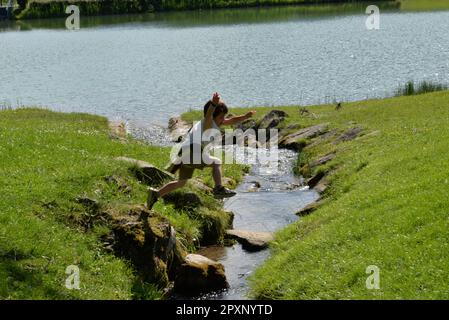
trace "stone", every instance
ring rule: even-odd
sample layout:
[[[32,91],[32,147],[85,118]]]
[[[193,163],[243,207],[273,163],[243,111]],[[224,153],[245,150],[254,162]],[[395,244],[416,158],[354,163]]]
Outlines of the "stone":
[[[225,274],[225,270],[222,264],[198,254],[188,254],[185,258],[184,263],[179,268],[175,279],[174,288],[175,292],[190,296],[194,296],[203,293],[222,290],[229,287]]]
[[[222,185],[226,187],[231,188],[235,187],[237,183],[236,182],[234,179],[227,177],[222,177]]]
[[[236,129],[240,129],[245,132],[245,131],[249,129],[253,129],[256,130],[257,128],[257,122],[253,119],[246,119],[248,120],[244,120],[244,121],[237,124],[235,126]]]
[[[279,143],[279,146],[297,151],[301,151],[306,145],[305,141],[323,134],[327,132],[328,128],[328,124],[320,124],[310,127],[301,129],[298,131],[290,134],[282,138]]]
[[[330,183],[324,178],[323,180],[322,178],[314,188],[314,190],[318,192],[320,194],[324,193],[327,189],[329,187]]]
[[[171,138],[172,142],[181,142],[183,137],[187,134],[191,127],[191,125],[185,121],[181,119],[181,117],[177,116],[179,117],[174,117],[170,118],[168,124],[168,128]]]
[[[269,232],[258,232],[242,230],[237,230],[234,229],[226,231],[226,238],[234,239],[241,243],[243,248],[248,251],[259,251],[267,248],[269,243],[269,242],[273,240],[273,234]]]
[[[295,213],[296,215],[300,216],[304,216],[308,215],[317,209],[321,204],[321,202],[317,201],[318,202],[314,202],[306,206]]]
[[[279,133],[279,137],[283,137],[289,134],[291,131],[296,130],[296,131],[300,129],[301,127],[302,126],[298,123],[293,123],[295,124],[290,124],[281,129]]]
[[[176,239],[176,233],[173,227],[169,223],[168,219],[140,205],[135,205],[129,207],[125,213],[110,211],[108,213],[109,220],[112,226],[112,233],[109,237],[108,243],[118,255],[129,259],[133,265],[145,281],[155,283],[163,287],[168,286],[170,280],[174,280],[177,268],[183,263],[185,254]]]
[[[354,127],[356,128],[352,128],[346,131],[340,136],[335,140],[334,144],[336,144],[340,142],[343,142],[352,140],[358,137],[363,130],[363,128],[359,127]]]
[[[261,186],[260,182],[256,181],[252,181],[250,186],[248,187],[247,192],[258,192]]]
[[[325,173],[321,171],[320,171],[314,175],[314,176],[307,180],[307,184],[309,187],[310,188],[314,188],[320,181],[323,177],[324,177]]]
[[[123,140],[126,138],[127,134],[125,124],[122,122],[109,122],[108,124],[110,133],[109,134],[110,138],[115,139]]]
[[[310,144],[309,144],[302,150],[309,150],[313,148],[322,143],[326,143],[326,142],[334,137],[338,134],[337,130],[331,130],[317,137],[312,139]]]
[[[309,164],[310,168],[314,169],[313,168],[326,163],[335,158],[336,155],[335,152],[331,152],[320,158],[314,161],[313,161]]]
[[[257,129],[268,129],[275,128],[282,122],[283,122],[288,115],[287,113],[281,110],[272,110],[266,114],[260,121],[257,126]]]
[[[266,142],[272,139],[272,140],[277,142],[278,135],[271,137],[270,129],[277,128],[285,119],[288,115],[287,113],[281,110],[272,110],[266,114],[261,120],[257,121],[253,119],[248,119],[242,122],[235,125],[234,126],[235,129],[240,129],[245,133],[244,146],[255,146],[259,140]],[[226,141],[226,144],[237,144],[237,140],[234,136],[233,140]],[[265,138],[259,137],[259,130],[265,131]],[[253,135],[249,130],[254,130]]]
[[[199,250],[195,253],[201,255],[215,261],[219,260],[226,257],[226,247],[225,247],[221,245],[210,245],[212,246],[208,246],[197,249]]]
[[[248,119],[240,123],[235,124],[233,134],[225,133],[223,141],[223,145],[228,145],[251,146],[255,146],[257,143],[257,122],[253,119]],[[240,129],[243,132],[239,132]]]
[[[197,178],[192,178],[194,179],[190,179],[189,182],[194,188],[208,194],[211,194],[213,190],[211,190],[213,189],[204,183],[204,182]]]
[[[126,162],[130,164],[130,169],[138,180],[148,185],[158,187],[164,183],[175,179],[172,174],[164,170],[158,168],[151,164],[144,161],[126,157],[117,157],[116,160]]]
[[[259,181],[252,181],[251,183],[255,186],[253,187],[260,188],[261,186],[261,185]]]

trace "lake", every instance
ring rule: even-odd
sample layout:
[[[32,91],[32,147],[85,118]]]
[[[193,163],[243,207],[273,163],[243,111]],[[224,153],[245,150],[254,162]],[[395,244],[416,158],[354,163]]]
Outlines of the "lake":
[[[42,106],[61,111],[77,111],[101,114],[115,120],[125,120],[140,126],[151,124],[165,125],[169,117],[180,113],[190,108],[197,109],[202,107],[213,91],[219,91],[229,106],[290,105],[294,104],[309,105],[340,101],[350,101],[392,95],[396,88],[408,81],[430,80],[449,83],[449,11],[407,12],[397,8],[381,7],[380,30],[366,30],[365,4],[353,5],[329,5],[311,8],[295,7],[236,9],[90,18],[81,16],[81,29],[77,31],[65,30],[65,19],[55,19],[2,23],[0,27],[0,55],[2,59],[0,78],[0,106]]]

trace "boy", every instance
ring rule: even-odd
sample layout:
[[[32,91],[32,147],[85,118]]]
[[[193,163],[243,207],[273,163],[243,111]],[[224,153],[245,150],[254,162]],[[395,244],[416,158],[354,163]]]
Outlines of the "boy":
[[[192,177],[195,169],[202,169],[205,167],[211,167],[215,186],[213,190],[215,198],[226,198],[234,196],[236,193],[222,185],[221,160],[208,154],[207,152],[203,152],[210,144],[209,140],[203,135],[206,130],[212,129],[219,130],[221,125],[231,125],[246,120],[254,115],[256,111],[251,111],[241,116],[236,116],[226,119],[225,116],[228,112],[227,106],[220,98],[219,94],[217,92],[213,94],[212,100],[208,101],[204,107],[204,118],[193,126],[182,146],[179,154],[180,158],[180,163],[176,164],[172,164],[170,172],[174,173],[179,170],[179,176],[178,180],[167,183],[158,190],[151,188],[149,190],[147,201],[147,208],[151,209],[158,199],[175,190],[184,186],[188,180]],[[196,138],[200,135],[200,139]]]

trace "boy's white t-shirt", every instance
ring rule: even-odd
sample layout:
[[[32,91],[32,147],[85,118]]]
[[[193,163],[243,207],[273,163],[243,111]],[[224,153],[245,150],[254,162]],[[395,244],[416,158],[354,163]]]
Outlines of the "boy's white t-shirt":
[[[212,120],[212,130],[208,131],[206,135],[203,135],[203,131],[204,119],[194,124],[186,138],[181,145],[180,150],[183,150],[180,161],[185,164],[198,163],[206,163],[208,164],[213,163],[222,164],[220,159],[209,154],[209,150],[204,151],[205,146],[212,147],[215,145],[221,145],[217,142],[221,141],[221,134],[220,129],[216,123]]]
[[[199,144],[204,147],[210,143],[214,143],[217,139],[219,133],[221,136],[219,126],[212,119],[212,126],[211,131],[212,135],[208,134],[209,135],[203,135],[203,129],[205,119],[204,118],[200,121],[196,122],[190,130],[186,138],[183,142],[181,146],[184,147],[189,147],[190,145]],[[212,136],[215,137],[213,140],[211,138]]]

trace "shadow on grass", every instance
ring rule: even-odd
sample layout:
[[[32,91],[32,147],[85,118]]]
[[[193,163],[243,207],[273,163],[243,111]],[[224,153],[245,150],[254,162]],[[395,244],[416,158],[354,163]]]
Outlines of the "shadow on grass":
[[[36,258],[32,254],[23,252],[18,250],[10,250],[5,252],[0,251],[0,277],[2,280],[0,283],[0,297],[3,299],[41,299],[45,297],[45,299],[75,299],[69,292],[61,292],[65,289],[61,282],[61,291],[57,290],[46,282],[44,278],[45,271],[45,266],[31,267],[29,262]]]

